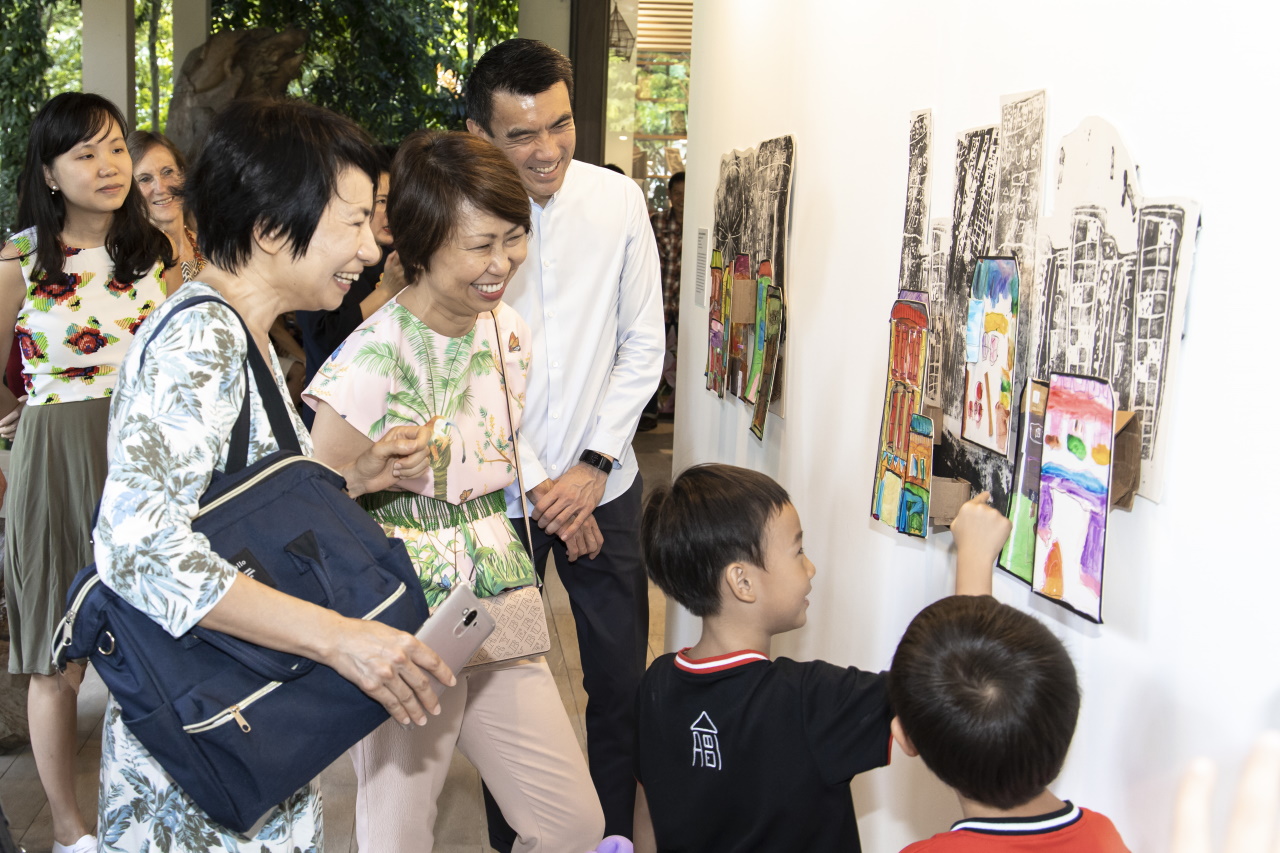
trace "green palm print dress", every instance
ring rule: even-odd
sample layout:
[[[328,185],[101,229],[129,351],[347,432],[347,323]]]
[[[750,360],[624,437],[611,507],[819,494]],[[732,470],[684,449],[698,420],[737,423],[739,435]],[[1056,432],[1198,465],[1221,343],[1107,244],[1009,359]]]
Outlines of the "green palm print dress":
[[[480,314],[473,329],[457,339],[437,334],[394,299],[372,315],[332,354],[304,393],[304,399],[315,408],[321,400],[373,442],[397,425],[430,426],[429,471],[418,479],[401,481],[404,491],[385,491],[363,496],[361,502],[389,535],[405,540],[429,605],[434,608],[455,585],[466,582],[482,597],[534,583],[534,567],[507,517],[503,490],[517,480],[512,432],[519,427],[529,363],[528,327],[514,310],[501,304],[494,314]],[[509,405],[497,359],[501,358],[511,390]]]

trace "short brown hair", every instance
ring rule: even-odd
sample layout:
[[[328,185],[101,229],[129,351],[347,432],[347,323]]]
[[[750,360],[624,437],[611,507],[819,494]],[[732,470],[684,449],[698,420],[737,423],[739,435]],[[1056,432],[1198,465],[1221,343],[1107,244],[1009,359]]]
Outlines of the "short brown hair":
[[[408,281],[412,282],[429,269],[430,259],[452,236],[464,203],[530,231],[531,219],[529,198],[513,165],[495,146],[477,136],[463,132],[423,131],[411,133],[400,147],[392,163],[387,212],[388,222]]]
[[[152,148],[159,146],[166,148],[170,153],[179,169],[185,173],[187,166],[187,162],[183,153],[172,140],[162,134],[149,131],[135,130],[128,134],[126,144],[135,167],[139,160],[143,159]]]

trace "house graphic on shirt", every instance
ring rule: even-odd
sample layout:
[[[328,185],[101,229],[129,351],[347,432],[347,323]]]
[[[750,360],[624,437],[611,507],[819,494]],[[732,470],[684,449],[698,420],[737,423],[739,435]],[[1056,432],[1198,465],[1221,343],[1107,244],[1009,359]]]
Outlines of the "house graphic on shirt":
[[[692,766],[718,770],[722,768],[718,737],[718,730],[704,710],[691,726],[691,730],[693,741],[693,755]]]

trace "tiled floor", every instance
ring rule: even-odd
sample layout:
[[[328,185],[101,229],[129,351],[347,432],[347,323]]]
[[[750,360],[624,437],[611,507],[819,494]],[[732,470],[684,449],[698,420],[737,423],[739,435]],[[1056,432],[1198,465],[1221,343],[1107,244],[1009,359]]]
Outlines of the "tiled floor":
[[[37,774],[30,747],[0,756],[0,800],[14,836],[29,853],[46,853],[52,842],[48,807]],[[441,853],[489,853],[478,774],[461,755],[455,754],[441,800],[435,850]],[[552,647],[547,660],[556,678],[566,710],[584,748],[583,713],[586,705],[576,633],[567,595],[553,572],[548,570],[545,590]],[[96,813],[100,735],[107,692],[92,672],[82,688],[78,720],[80,748],[77,760],[77,792],[87,816]],[[354,833],[355,776],[350,761],[343,756],[321,775],[325,817],[326,851],[344,853],[355,850]],[[671,479],[672,424],[664,420],[656,430],[638,435],[634,444],[647,490]],[[651,585],[649,659],[663,652],[663,629],[665,621],[665,598]]]

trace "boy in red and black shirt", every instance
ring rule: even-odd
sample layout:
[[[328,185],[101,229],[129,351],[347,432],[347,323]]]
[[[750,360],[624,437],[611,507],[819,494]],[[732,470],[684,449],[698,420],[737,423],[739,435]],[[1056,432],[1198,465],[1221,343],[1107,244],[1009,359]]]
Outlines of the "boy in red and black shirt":
[[[889,693],[896,715],[891,724],[894,737],[909,755],[920,755],[928,767],[957,794],[964,817],[949,830],[907,847],[904,853],[965,853],[969,851],[1028,853],[1089,851],[1093,853],[1128,853],[1120,836],[1108,818],[1057,798],[1046,786],[1060,773],[1075,727],[1081,698],[1073,664],[1061,642],[1037,619],[988,596],[954,597],[935,602],[917,615],[905,633],[894,656],[889,677]]]
[[[643,515],[642,538],[650,578],[666,593],[703,620],[703,635],[694,647],[656,659],[643,678],[637,704],[636,774],[641,786],[636,815],[636,850],[698,853],[787,851],[846,853],[861,850],[849,787],[853,775],[889,763],[891,716],[885,675],[816,661],[769,660],[771,637],[804,625],[815,568],[804,553],[799,516],[784,489],[764,474],[723,464],[691,467],[650,498]],[[966,505],[952,527],[957,546],[957,594],[990,592],[992,565],[1008,533],[1009,521],[987,504],[985,493]]]

